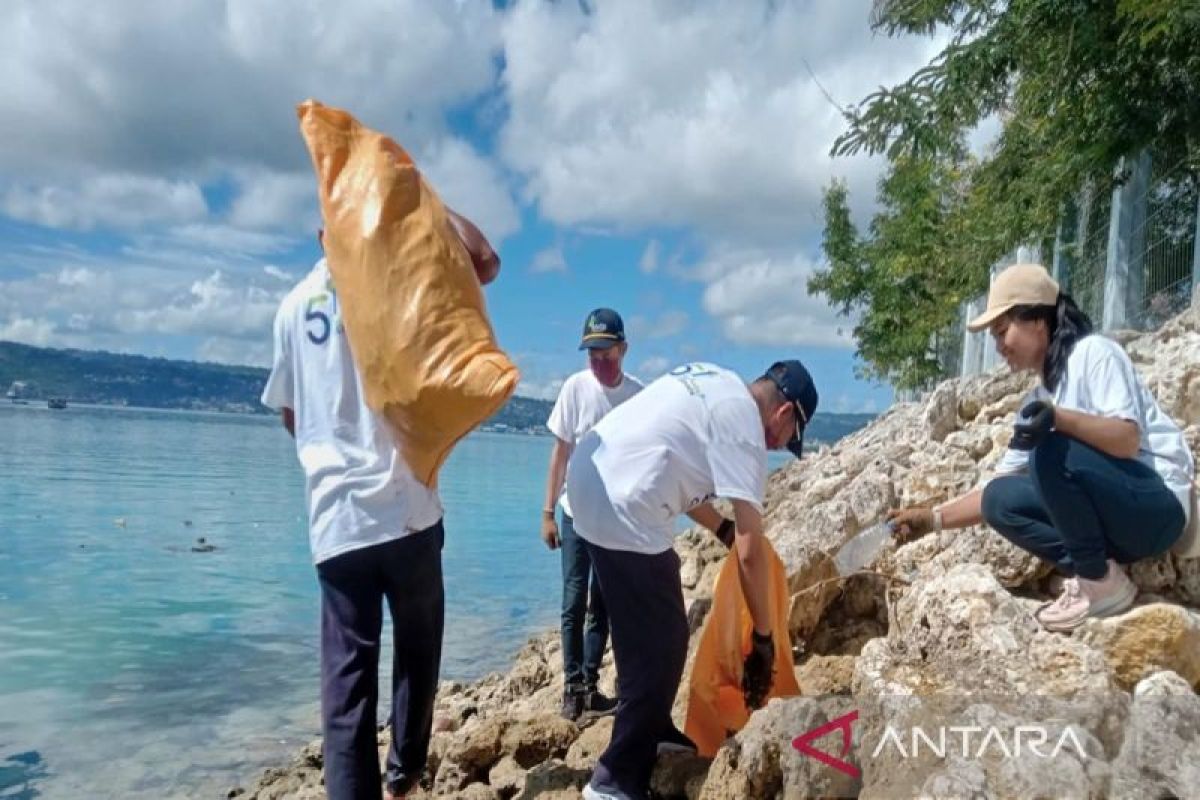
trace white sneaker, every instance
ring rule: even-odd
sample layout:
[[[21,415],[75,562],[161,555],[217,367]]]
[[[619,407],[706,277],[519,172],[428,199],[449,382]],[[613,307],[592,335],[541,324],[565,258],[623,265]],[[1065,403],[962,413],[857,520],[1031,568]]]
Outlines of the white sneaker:
[[[582,791],[582,796],[584,800],[633,800],[630,796],[617,789],[606,788],[602,790],[594,788],[589,782]]]

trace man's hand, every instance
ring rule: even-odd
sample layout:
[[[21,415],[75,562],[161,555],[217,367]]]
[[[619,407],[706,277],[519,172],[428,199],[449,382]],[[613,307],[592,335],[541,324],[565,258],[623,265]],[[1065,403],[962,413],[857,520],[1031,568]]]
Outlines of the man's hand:
[[[541,528],[541,536],[543,541],[550,550],[556,550],[560,545],[559,530],[553,512],[543,512]]]
[[[762,636],[756,631],[752,631],[751,650],[744,662],[742,688],[747,707],[753,710],[762,706],[772,686],[775,655],[774,643],[771,635]]]
[[[1030,451],[1034,449],[1041,443],[1054,427],[1055,419],[1055,412],[1053,404],[1039,400],[1027,404],[1021,411],[1014,428],[1014,432],[1009,445],[1012,449],[1023,451]]]
[[[887,518],[892,524],[897,539],[903,543],[920,537],[932,531],[935,525],[934,515],[932,509],[924,507],[914,507],[905,509],[894,509],[888,512]]]
[[[447,208],[447,216],[453,228],[469,254],[474,270],[482,286],[494,281],[500,270],[500,260],[484,234],[472,222],[451,209]]]

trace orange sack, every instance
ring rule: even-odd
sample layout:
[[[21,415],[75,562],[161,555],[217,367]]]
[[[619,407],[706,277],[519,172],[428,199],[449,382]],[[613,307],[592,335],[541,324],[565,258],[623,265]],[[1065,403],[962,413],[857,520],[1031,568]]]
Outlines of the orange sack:
[[[691,675],[685,732],[696,744],[701,757],[712,758],[726,738],[744,727],[750,716],[741,688],[744,661],[751,648],[752,619],[742,593],[736,553],[730,550],[715,583],[712,609],[708,615],[694,661]],[[763,549],[769,564],[769,599],[775,654],[773,684],[767,698],[794,696],[800,692],[795,676],[788,624],[789,590],[784,565],[767,539],[763,539]]]
[[[366,128],[346,112],[309,100],[297,106],[301,131],[313,161],[324,223],[324,246],[341,307],[342,319],[363,385],[367,404],[386,417],[393,427],[400,450],[417,480],[435,487],[438,471],[456,443],[500,408],[518,385],[519,372],[498,345],[486,312],[480,280],[460,234],[450,222],[447,210],[406,152],[390,138]]]

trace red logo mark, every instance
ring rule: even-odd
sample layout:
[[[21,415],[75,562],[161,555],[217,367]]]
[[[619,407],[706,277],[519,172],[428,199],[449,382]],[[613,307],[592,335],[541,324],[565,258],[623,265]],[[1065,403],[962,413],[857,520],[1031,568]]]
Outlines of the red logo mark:
[[[849,754],[852,741],[852,726],[859,716],[859,712],[855,710],[807,732],[795,738],[792,742],[793,748],[805,755],[813,758],[856,779],[861,777],[861,770],[852,763],[843,759]],[[834,757],[812,746],[812,742],[838,729],[842,730],[842,748],[841,757]]]

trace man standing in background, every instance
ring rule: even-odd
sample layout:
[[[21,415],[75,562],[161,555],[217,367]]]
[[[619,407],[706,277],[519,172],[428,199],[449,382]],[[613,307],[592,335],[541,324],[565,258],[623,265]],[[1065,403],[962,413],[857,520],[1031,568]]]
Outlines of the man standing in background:
[[[561,548],[563,584],[561,626],[564,673],[562,716],[573,721],[585,713],[600,715],[613,712],[617,703],[597,689],[600,665],[607,643],[609,628],[604,600],[586,546],[574,531],[571,510],[563,489],[568,463],[577,442],[603,417],[642,388],[642,384],[622,370],[627,347],[623,322],[618,312],[600,307],[586,317],[580,350],[588,351],[589,368],[569,376],[561,389],[547,425],[556,438],[551,454],[541,528],[542,539],[550,549]],[[555,520],[556,504],[563,505],[561,529]]]

